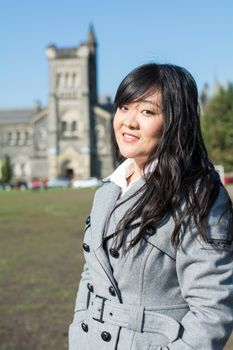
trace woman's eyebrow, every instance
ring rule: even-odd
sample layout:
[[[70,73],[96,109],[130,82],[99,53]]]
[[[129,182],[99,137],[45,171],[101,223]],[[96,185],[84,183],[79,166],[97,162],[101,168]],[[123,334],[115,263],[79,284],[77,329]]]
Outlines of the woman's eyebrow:
[[[151,104],[159,108],[160,108],[160,105],[151,100],[146,99],[142,99],[139,101],[146,103]]]

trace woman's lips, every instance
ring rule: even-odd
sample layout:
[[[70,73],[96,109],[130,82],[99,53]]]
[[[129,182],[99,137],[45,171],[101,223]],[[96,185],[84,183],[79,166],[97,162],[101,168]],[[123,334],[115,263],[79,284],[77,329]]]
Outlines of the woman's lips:
[[[135,142],[139,140],[139,137],[136,136],[132,134],[128,133],[124,133],[122,134],[123,136],[123,140],[127,142]]]

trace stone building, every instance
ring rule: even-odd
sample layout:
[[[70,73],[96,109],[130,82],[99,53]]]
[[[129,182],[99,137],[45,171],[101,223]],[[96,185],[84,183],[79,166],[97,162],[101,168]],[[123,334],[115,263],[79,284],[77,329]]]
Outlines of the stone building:
[[[3,159],[4,155],[9,155],[14,176],[25,180],[29,180],[34,177],[40,178],[45,177],[49,179],[64,177],[83,178],[92,176],[103,177],[111,173],[113,166],[113,160],[111,144],[112,106],[108,100],[103,104],[98,103],[96,53],[97,55],[97,44],[92,26],[89,31],[87,40],[78,47],[68,48],[60,48],[55,45],[51,45],[46,48],[46,54],[49,66],[49,94],[48,107],[42,109],[38,102],[33,109],[0,110],[0,159]]]

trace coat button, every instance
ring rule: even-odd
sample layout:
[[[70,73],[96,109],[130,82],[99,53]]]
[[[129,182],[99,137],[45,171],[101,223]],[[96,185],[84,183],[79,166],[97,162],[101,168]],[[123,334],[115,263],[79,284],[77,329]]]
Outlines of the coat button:
[[[153,227],[148,227],[146,230],[146,234],[150,236],[151,236],[155,233],[155,229],[151,228]]]
[[[83,244],[83,248],[86,252],[90,252],[90,246],[88,244],[84,243]]]
[[[116,249],[112,248],[111,247],[109,251],[111,256],[115,258],[118,258],[119,257],[119,253]]]
[[[86,220],[86,225],[89,225],[90,221],[90,216],[88,216]]]
[[[88,325],[87,324],[83,322],[81,325],[82,328],[84,332],[88,332]]]
[[[94,288],[93,285],[92,285],[89,283],[87,283],[87,287],[90,292],[94,292]]]
[[[109,292],[112,296],[116,296],[116,293],[113,287],[114,286],[110,286],[109,288]]]
[[[102,339],[107,342],[109,342],[111,339],[111,334],[109,332],[103,331],[101,334]]]

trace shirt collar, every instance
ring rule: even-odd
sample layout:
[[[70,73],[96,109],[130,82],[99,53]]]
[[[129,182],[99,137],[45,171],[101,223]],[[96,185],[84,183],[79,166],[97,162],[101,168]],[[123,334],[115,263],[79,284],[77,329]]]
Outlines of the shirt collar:
[[[134,170],[134,159],[128,158],[116,168],[116,170],[108,177],[103,180],[109,180],[114,183],[121,188],[123,192],[124,192],[130,188],[135,182],[139,180],[139,178],[131,182],[129,186],[127,183],[127,180],[126,180],[129,176],[133,174]],[[146,167],[145,172],[146,174],[153,171],[153,170],[157,164],[157,160],[155,160],[155,161],[151,163]]]
[[[107,179],[108,179],[113,182],[117,185],[122,188],[122,190],[126,189],[128,185],[126,180],[129,176],[133,174],[134,170],[134,160],[129,158],[130,159],[126,159],[123,163],[119,165],[116,169]]]

